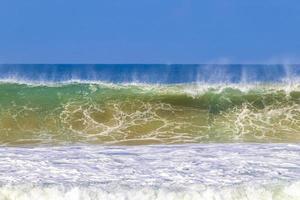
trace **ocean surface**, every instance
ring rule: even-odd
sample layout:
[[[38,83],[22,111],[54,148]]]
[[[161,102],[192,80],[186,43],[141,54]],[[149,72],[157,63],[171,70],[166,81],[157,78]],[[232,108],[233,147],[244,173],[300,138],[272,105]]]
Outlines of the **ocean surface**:
[[[134,65],[0,65],[0,199],[215,199],[300,199],[300,65]]]

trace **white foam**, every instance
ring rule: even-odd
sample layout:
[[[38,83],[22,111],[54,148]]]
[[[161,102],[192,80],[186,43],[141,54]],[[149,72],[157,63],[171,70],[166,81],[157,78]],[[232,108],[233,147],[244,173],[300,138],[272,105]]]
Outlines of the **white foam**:
[[[202,145],[139,146],[132,147],[120,146],[77,146],[24,148],[12,147],[0,147],[0,199],[142,199],[256,199],[272,199],[299,198],[300,182],[300,145],[294,144],[204,144]]]
[[[15,84],[26,85],[34,87],[42,86],[53,87],[58,87],[75,84],[84,84],[102,88],[122,89],[131,88],[138,88],[140,92],[145,91],[154,91],[158,93],[162,93],[187,94],[192,96],[196,96],[204,93],[208,91],[216,93],[222,92],[228,88],[239,90],[242,92],[247,92],[251,90],[256,90],[267,91],[272,92],[281,90],[287,92],[296,91],[300,91],[300,84],[299,79],[292,81],[287,80],[282,82],[272,83],[263,83],[259,82],[243,83],[244,82],[238,83],[216,83],[198,82],[175,84],[164,84],[154,83],[132,82],[115,83],[102,81],[92,80],[86,80],[74,79],[63,81],[52,81],[32,80],[12,78],[7,78],[5,79],[0,79],[0,84]]]
[[[275,199],[280,199],[284,200],[288,199],[295,200],[300,198],[300,182],[290,183],[291,184],[255,185],[247,184],[236,187],[226,187],[220,188],[208,187],[204,187],[200,185],[195,185],[186,190],[176,189],[172,190],[165,188],[160,188],[156,189],[150,188],[138,188],[134,189],[122,188],[120,187],[110,191],[104,189],[100,187],[91,186],[89,187],[82,187],[76,186],[72,187],[54,186],[37,187],[31,186],[6,186],[0,188],[0,198],[8,200],[18,199],[19,200],[39,200],[43,199],[50,200],[115,200],[128,200],[126,199],[141,200],[145,199],[148,200],[194,200],[198,199],[205,200],[249,200],[264,199],[268,200]]]

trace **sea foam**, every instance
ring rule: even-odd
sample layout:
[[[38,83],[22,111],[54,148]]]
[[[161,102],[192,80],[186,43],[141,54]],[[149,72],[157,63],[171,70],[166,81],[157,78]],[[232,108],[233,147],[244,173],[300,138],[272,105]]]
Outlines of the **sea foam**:
[[[12,147],[0,148],[0,199],[109,199],[227,199],[299,199],[300,157],[300,145],[296,144],[207,144],[195,145],[133,146],[70,146],[22,148]]]

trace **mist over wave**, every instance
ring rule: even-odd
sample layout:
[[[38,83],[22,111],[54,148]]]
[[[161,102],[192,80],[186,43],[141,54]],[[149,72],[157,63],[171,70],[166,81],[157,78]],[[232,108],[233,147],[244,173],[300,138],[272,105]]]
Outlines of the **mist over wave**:
[[[132,64],[110,65],[101,64],[97,65],[0,65],[0,79],[3,81],[25,82],[38,83],[49,83],[80,81],[86,81],[84,82],[95,81],[117,83],[154,83],[163,84],[186,83],[196,82],[203,83],[241,83],[266,82],[289,82],[298,80],[300,73],[300,65],[214,65],[188,65],[184,64],[180,65],[168,65]]]

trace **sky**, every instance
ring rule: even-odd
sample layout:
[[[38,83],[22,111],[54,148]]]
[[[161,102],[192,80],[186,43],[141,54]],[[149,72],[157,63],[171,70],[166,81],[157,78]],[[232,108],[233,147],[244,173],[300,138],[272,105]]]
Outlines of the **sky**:
[[[46,64],[56,63],[153,63],[169,64],[180,63],[281,63],[285,62],[300,63],[300,0],[295,0],[0,0],[0,63],[35,63]]]

